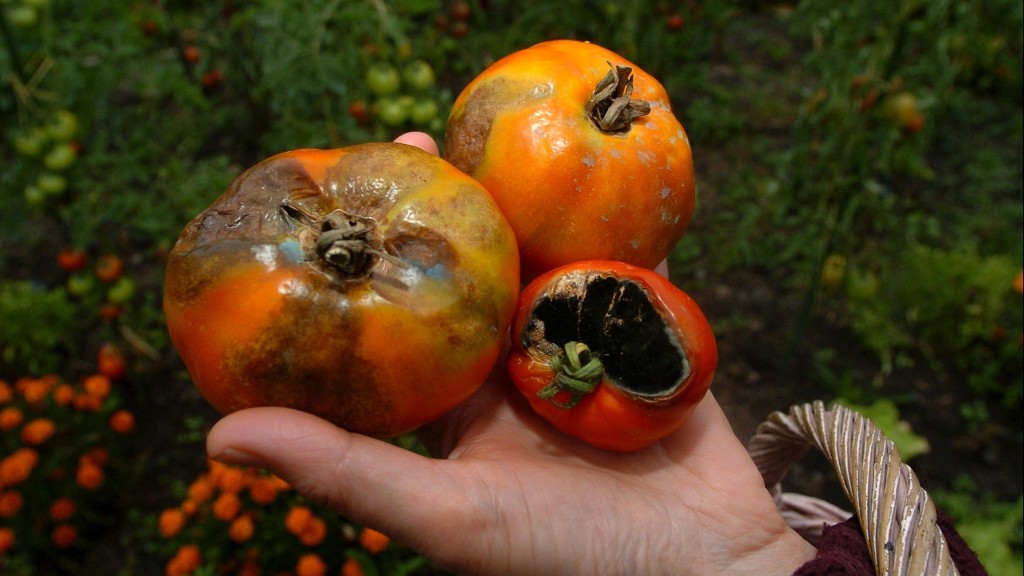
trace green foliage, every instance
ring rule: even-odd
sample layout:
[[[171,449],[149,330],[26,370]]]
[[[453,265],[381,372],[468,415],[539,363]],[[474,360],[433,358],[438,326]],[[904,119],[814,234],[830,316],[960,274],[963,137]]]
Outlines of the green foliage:
[[[958,532],[975,552],[990,574],[994,576],[1017,576],[1024,570],[1024,558],[1022,554],[1022,528],[1024,524],[1024,498],[1019,498],[1015,501],[999,501],[988,496],[980,495],[974,483],[969,477],[960,476],[953,491],[937,491],[932,494],[937,504],[955,520]]]
[[[77,340],[74,332],[76,309],[63,288],[48,289],[23,281],[0,281],[0,364],[3,374],[58,372]]]
[[[973,390],[981,397],[995,397],[1011,408],[1020,406],[1023,384],[1021,371],[1022,353],[1019,341],[1024,320],[1020,295],[1012,287],[1013,278],[1019,270],[1019,264],[1004,256],[983,257],[969,249],[943,250],[916,245],[903,252],[896,261],[882,271],[879,296],[863,302],[851,303],[851,326],[866,344],[885,358],[902,349],[913,348],[963,374]]]

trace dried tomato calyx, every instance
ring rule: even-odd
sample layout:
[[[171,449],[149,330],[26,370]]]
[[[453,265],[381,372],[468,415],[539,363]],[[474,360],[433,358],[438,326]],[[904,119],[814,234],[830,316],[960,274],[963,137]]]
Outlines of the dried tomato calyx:
[[[617,134],[628,132],[634,119],[650,113],[651,107],[648,101],[631,99],[633,88],[632,67],[609,64],[611,70],[599,81],[586,105],[586,115],[603,132]]]
[[[537,392],[538,397],[549,401],[561,408],[572,408],[586,395],[594,391],[600,381],[603,374],[603,367],[599,359],[593,355],[587,345],[579,342],[568,342],[561,353],[551,357],[549,364],[556,375],[552,382]],[[559,392],[568,392],[571,396],[568,402],[560,402],[554,398]]]

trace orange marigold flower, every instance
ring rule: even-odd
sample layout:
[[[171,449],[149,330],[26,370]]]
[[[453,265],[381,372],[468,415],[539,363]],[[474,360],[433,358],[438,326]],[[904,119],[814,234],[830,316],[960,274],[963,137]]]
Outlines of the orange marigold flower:
[[[199,567],[202,562],[202,555],[197,545],[182,545],[168,563],[166,567],[166,576],[185,576],[191,573]]]
[[[230,525],[228,531],[229,538],[233,541],[240,544],[245,542],[251,539],[254,533],[254,522],[251,515],[247,514],[238,517],[233,520]]]
[[[181,508],[184,513],[189,516],[194,516],[200,509],[201,503],[191,499],[187,499],[182,502]]]
[[[300,542],[307,547],[314,547],[320,545],[325,539],[327,531],[327,526],[325,521],[318,517],[312,516],[304,528],[302,532],[297,535]]]
[[[80,457],[79,462],[80,464],[86,462],[91,463],[101,468],[107,464],[109,460],[109,454],[108,450],[102,447],[95,447],[86,452]]]
[[[363,548],[372,554],[378,553],[386,549],[390,542],[390,538],[386,535],[380,532],[370,528],[364,527],[360,535],[360,543]]]
[[[247,479],[243,470],[236,467],[228,467],[219,475],[218,482],[218,486],[225,492],[239,493],[246,487]]]
[[[241,509],[241,501],[237,494],[229,492],[222,492],[214,502],[212,506],[212,511],[214,516],[219,519],[226,522],[231,520],[237,516]]]
[[[342,576],[365,576],[362,566],[359,563],[355,558],[347,558],[342,566],[341,572]]]
[[[9,490],[4,492],[0,493],[0,517],[5,518],[10,518],[15,516],[21,509],[23,502],[23,498],[19,491]]]
[[[70,498],[66,497],[62,497],[52,502],[49,509],[50,517],[57,522],[62,522],[68,520],[74,513],[76,509],[74,501]]]
[[[207,460],[208,466],[208,471],[206,476],[211,484],[218,485],[223,474],[229,467],[229,465],[210,459]]]
[[[10,384],[4,380],[0,379],[0,404],[6,403],[12,400],[14,396],[14,391]]]
[[[87,377],[83,382],[83,388],[88,395],[101,400],[106,398],[109,394],[112,386],[111,381],[107,376],[100,374],[94,374]]]
[[[285,526],[287,530],[295,536],[299,536],[310,522],[313,517],[312,510],[306,506],[296,505],[290,508],[285,517]]]
[[[135,428],[135,419],[133,413],[127,410],[119,410],[111,415],[109,421],[110,428],[114,431],[120,434],[128,434]]]
[[[272,477],[265,475],[257,475],[249,482],[249,490],[250,496],[255,503],[263,505],[267,505],[273,502],[276,498],[278,491],[278,484]]]
[[[16,383],[16,386],[20,391],[26,402],[33,405],[41,404],[49,393],[51,388],[55,381],[45,377],[43,378],[23,378]]]
[[[77,394],[74,399],[73,404],[76,410],[87,412],[94,412],[99,411],[102,406],[102,399],[85,393],[81,394]]]
[[[214,491],[214,486],[205,476],[201,476],[192,482],[187,489],[188,498],[198,503],[201,503],[211,498]]]
[[[25,445],[36,446],[42,444],[51,438],[56,431],[56,424],[51,420],[47,418],[37,418],[25,424],[21,432],[21,440]]]
[[[0,527],[0,556],[4,555],[14,546],[16,539],[13,529],[6,527]]]
[[[242,561],[236,573],[236,576],[261,576],[261,569],[259,563],[254,559],[247,559]]]
[[[73,387],[66,383],[60,383],[53,391],[52,397],[56,405],[65,406],[71,404],[74,400],[76,395]]]
[[[177,508],[169,508],[162,511],[158,519],[158,529],[161,535],[166,538],[170,538],[178,534],[185,525],[186,521],[186,515],[183,509]]]
[[[8,406],[1,410],[0,411],[0,431],[8,431],[20,425],[25,417],[19,408],[12,406]]]
[[[324,576],[327,570],[327,566],[320,556],[314,553],[308,553],[301,556],[298,561],[295,568],[296,576]]]
[[[78,485],[87,490],[93,490],[98,488],[103,484],[105,476],[103,470],[97,465],[88,461],[80,462],[76,475],[76,481]]]
[[[56,526],[51,533],[51,540],[55,548],[60,549],[67,549],[73,547],[77,539],[78,534],[76,528],[70,524],[64,523]]]
[[[31,448],[20,448],[10,455],[0,461],[0,485],[7,486],[12,486],[20,483],[26,480],[31,474],[38,462],[39,457],[37,452]]]

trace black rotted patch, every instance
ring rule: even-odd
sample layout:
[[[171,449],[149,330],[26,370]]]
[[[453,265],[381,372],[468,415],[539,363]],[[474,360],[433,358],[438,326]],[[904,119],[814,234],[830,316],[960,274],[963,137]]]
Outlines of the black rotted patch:
[[[652,303],[648,292],[639,284],[627,279],[593,275],[578,283],[562,283],[557,290],[551,290],[537,302],[523,336],[531,347],[535,347],[549,354],[555,353],[569,341],[584,342],[604,365],[606,375],[623,389],[637,395],[655,398],[673,392],[688,374],[689,368],[682,346],[666,327],[664,319]]]

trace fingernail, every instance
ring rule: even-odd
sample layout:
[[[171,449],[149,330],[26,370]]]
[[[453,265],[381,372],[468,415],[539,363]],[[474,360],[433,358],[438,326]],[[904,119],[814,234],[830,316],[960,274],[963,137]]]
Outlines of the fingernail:
[[[250,452],[245,451],[233,448],[228,448],[217,454],[210,456],[211,459],[221,463],[239,466],[261,467],[265,467],[265,462],[258,456]]]

